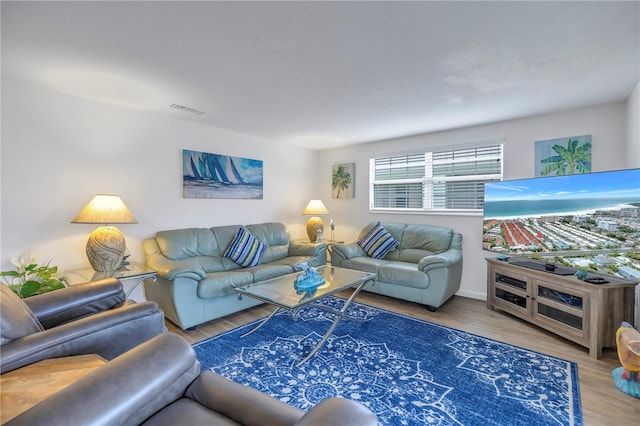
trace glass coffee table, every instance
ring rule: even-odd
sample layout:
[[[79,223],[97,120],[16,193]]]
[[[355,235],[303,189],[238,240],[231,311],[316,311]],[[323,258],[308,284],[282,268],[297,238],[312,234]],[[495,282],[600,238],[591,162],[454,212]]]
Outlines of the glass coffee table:
[[[274,311],[253,329],[240,337],[244,337],[256,331],[269,321],[277,312],[287,310],[292,311],[295,318],[295,313],[298,308],[309,305],[335,314],[335,319],[323,337],[309,354],[295,365],[300,366],[314,355],[325,343],[342,318],[347,316],[346,311],[351,303],[364,286],[375,278],[375,274],[331,266],[324,266],[316,269],[326,280],[325,283],[312,290],[296,290],[294,282],[299,273],[295,273],[268,280],[257,284],[253,284],[235,289],[240,300],[244,295],[275,306]],[[356,288],[340,310],[325,305],[314,303],[323,298],[348,288]]]

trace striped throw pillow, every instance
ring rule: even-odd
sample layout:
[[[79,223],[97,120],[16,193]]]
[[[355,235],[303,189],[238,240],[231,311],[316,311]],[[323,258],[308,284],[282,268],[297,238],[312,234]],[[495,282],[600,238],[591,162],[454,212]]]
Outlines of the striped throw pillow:
[[[399,244],[381,225],[379,222],[374,226],[356,243],[364,249],[368,256],[378,259],[384,258],[387,254],[389,252],[395,249]]]
[[[266,249],[266,244],[261,241],[252,235],[244,228],[240,227],[223,256],[230,259],[243,267],[250,267],[258,265]]]

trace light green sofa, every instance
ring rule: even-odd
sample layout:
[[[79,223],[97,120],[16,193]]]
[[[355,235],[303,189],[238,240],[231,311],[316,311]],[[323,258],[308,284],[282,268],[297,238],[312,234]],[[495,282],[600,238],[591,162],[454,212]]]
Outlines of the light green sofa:
[[[366,253],[357,243],[332,245],[331,264],[335,266],[359,270],[377,274],[374,282],[364,287],[365,290],[426,305],[430,311],[434,311],[459,290],[462,271],[462,236],[449,228],[422,224],[380,223],[399,243],[398,247],[389,253],[382,259],[369,258]],[[377,222],[371,222],[362,230],[357,240],[361,239]]]
[[[246,297],[240,301],[233,288],[263,281],[297,271],[297,264],[305,260],[311,266],[326,265],[326,244],[291,241],[288,230],[282,223],[265,223],[244,226],[250,233],[268,246],[258,266],[243,268],[223,255],[241,225],[170,230],[157,232],[156,236],[142,241],[147,266],[158,272],[157,282],[144,282],[147,299],[157,302],[167,318],[183,329],[193,328],[199,324],[260,304],[257,300]]]

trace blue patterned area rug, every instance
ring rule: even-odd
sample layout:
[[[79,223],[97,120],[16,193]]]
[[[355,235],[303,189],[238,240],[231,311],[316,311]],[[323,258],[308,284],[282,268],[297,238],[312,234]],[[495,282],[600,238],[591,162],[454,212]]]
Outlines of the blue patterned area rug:
[[[235,381],[262,391],[305,411],[327,397],[340,396],[359,401],[376,413],[384,425],[582,425],[582,418],[576,364],[571,362],[471,334],[354,302],[347,313],[354,317],[371,320],[363,323],[343,319],[325,345],[315,356],[299,367],[294,366],[321,339],[333,320],[333,314],[314,308],[300,309],[295,320],[288,312],[278,313],[261,329],[243,338],[238,337],[255,327],[257,321],[193,345],[202,366]],[[346,302],[342,298],[328,297],[322,303],[339,308]]]

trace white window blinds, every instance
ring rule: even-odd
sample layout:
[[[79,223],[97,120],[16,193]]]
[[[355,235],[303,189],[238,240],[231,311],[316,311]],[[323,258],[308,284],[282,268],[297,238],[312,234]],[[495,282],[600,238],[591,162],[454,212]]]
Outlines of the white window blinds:
[[[370,199],[371,209],[426,211],[475,211],[483,209],[483,188],[484,182],[502,179],[502,141],[476,146],[420,153],[404,154],[370,159]]]

